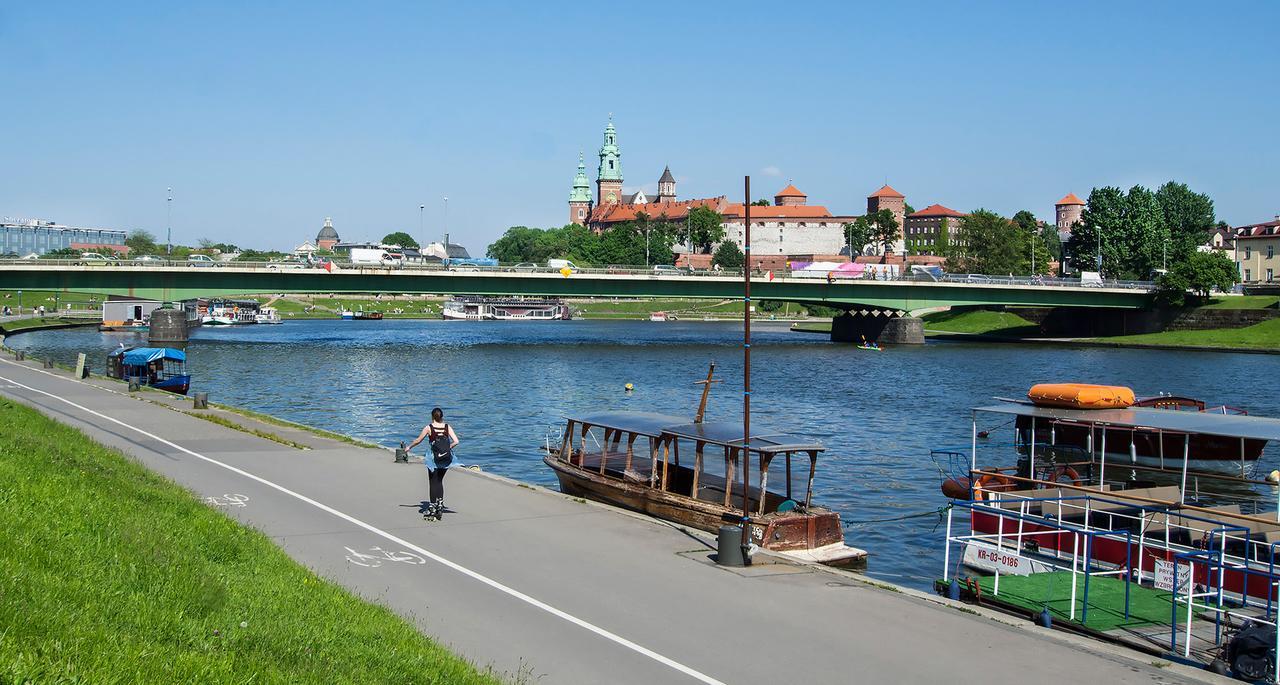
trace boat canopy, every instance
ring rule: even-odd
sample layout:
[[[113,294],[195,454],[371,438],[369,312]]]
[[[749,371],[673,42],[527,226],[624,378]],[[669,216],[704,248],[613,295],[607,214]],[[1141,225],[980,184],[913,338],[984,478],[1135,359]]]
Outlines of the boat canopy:
[[[1280,419],[1245,415],[1195,411],[1181,411],[1144,407],[1133,407],[1122,409],[1073,409],[1037,406],[1023,401],[1006,401],[1002,403],[974,408],[975,414],[979,412],[1022,416],[1051,421],[1063,421],[1104,426],[1166,431],[1179,433],[1200,434],[1270,441],[1280,440]]]
[[[141,366],[160,359],[179,362],[186,362],[186,357],[183,351],[172,348],[141,347],[129,349],[119,349],[112,352],[110,356],[122,355],[122,363],[126,365]]]
[[[664,432],[678,437],[715,443],[732,447],[743,447],[743,429],[741,424],[729,422],[712,422],[710,423],[688,423],[665,427]],[[785,452],[810,451],[823,451],[826,447],[810,439],[799,436],[775,433],[752,433],[750,440],[750,450],[757,452],[773,454]]]
[[[591,426],[595,426],[653,437],[659,437],[668,426],[679,424],[686,420],[678,417],[649,412],[615,411],[591,414],[579,417],[568,417],[573,421]]]

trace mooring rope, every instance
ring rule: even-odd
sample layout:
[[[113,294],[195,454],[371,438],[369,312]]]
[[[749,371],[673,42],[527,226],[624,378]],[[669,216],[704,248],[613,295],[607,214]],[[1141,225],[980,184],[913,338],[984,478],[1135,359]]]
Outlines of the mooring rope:
[[[909,514],[897,517],[854,521],[842,521],[844,526],[849,527],[900,521],[936,515],[940,517],[952,508],[952,504],[947,504],[937,509]]]

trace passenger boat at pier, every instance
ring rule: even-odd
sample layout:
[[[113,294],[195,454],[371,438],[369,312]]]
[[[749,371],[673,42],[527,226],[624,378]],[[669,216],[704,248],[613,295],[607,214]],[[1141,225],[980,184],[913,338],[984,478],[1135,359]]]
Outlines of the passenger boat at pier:
[[[1193,641],[1202,650],[1221,643],[1225,627],[1239,628],[1241,619],[1275,625],[1280,603],[1280,508],[1276,507],[1278,471],[1261,480],[1247,472],[1269,441],[1280,440],[1280,419],[1252,416],[1239,411],[1203,411],[1199,401],[1169,396],[1101,402],[1109,408],[1089,409],[1089,403],[1051,405],[1031,393],[1037,401],[1005,400],[974,408],[971,444],[966,448],[934,450],[934,463],[953,472],[941,489],[954,502],[948,513],[941,591],[955,592],[950,579],[968,574],[964,593],[1017,612],[1053,613],[1054,618],[1102,633],[1095,617],[1106,614],[1127,627],[1111,636],[1191,654]],[[991,446],[1012,451],[1017,465],[979,468],[978,453],[986,444],[977,422],[992,415],[1014,425],[1014,442]],[[1226,462],[1218,454],[1233,445],[1239,473],[1198,470],[1196,464]],[[1131,596],[1157,609],[1131,625]],[[1158,451],[1153,465],[1144,464],[1137,447],[1144,442]],[[968,514],[968,526],[954,518]],[[1078,435],[1091,436],[1081,448]]]
[[[256,323],[272,325],[282,323],[282,319],[277,309],[265,306],[260,308],[255,316]]]
[[[368,311],[364,310],[362,305],[355,310],[343,309],[339,317],[344,320],[382,320],[384,317],[383,313],[375,311]]]
[[[206,302],[198,300],[197,307],[202,325],[213,326],[246,325],[257,323],[258,302],[249,300],[212,300]]]
[[[123,380],[135,380],[140,384],[186,396],[189,389],[191,377],[186,371],[185,365],[186,359],[184,351],[172,348],[142,347],[125,348],[121,347],[109,353],[107,366],[108,376]]]
[[[465,297],[457,297],[447,301],[442,310],[442,318],[448,320],[506,320],[517,321],[540,320],[567,320],[571,318],[569,307],[560,299]]]

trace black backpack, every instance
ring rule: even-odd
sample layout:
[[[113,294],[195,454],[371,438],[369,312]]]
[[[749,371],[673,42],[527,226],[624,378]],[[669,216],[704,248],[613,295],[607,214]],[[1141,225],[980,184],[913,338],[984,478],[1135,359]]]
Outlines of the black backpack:
[[[448,424],[445,424],[445,428],[438,434],[433,426],[429,428],[430,432],[430,444],[434,459],[435,465],[439,468],[444,468],[449,466],[453,460],[450,444],[449,429]]]

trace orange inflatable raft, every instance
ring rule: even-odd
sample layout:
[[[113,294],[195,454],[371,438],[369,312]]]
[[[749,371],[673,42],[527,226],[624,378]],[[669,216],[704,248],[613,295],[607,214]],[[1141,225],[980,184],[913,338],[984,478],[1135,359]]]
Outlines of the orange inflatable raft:
[[[1027,394],[1028,399],[1037,406],[1057,407],[1077,409],[1104,409],[1129,407],[1135,403],[1135,395],[1129,387],[1070,383],[1048,383],[1034,385]]]

